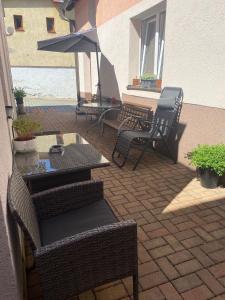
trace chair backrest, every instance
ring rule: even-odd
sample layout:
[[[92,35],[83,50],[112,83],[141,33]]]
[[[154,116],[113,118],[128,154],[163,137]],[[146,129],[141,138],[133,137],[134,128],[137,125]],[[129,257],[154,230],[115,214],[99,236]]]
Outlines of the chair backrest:
[[[11,177],[9,182],[8,195],[8,204],[11,212],[14,218],[24,232],[30,239],[33,249],[39,248],[41,244],[40,239],[39,229],[38,222],[35,210],[30,194],[26,185],[21,175],[15,167],[13,173]]]
[[[160,96],[159,101],[158,99],[157,109],[174,109],[176,104],[176,99],[180,99],[182,103],[183,97],[183,92],[182,88],[178,87],[164,87]]]
[[[158,138],[163,136],[164,139],[167,139],[169,136],[171,131],[174,127],[177,122],[178,124],[179,118],[179,117],[182,105],[182,98],[176,98],[175,102],[174,107],[173,109],[168,109],[157,107],[156,111],[153,118],[153,124],[152,128],[156,128],[156,127],[160,130],[155,131],[154,137]]]

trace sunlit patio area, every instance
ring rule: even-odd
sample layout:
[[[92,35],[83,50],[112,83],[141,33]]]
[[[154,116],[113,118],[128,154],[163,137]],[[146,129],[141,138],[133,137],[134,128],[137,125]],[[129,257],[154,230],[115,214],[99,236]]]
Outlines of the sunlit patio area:
[[[146,153],[136,171],[132,171],[132,165],[130,161],[121,169],[112,163],[107,167],[93,170],[92,174],[95,180],[104,180],[104,190],[105,198],[120,220],[134,219],[138,225],[139,292],[140,300],[163,299],[169,299],[173,300],[184,299],[190,300],[195,299],[225,299],[225,189],[221,187],[212,190],[201,187],[194,171],[181,164],[175,164],[160,154],[154,153]],[[59,131],[63,133],[77,132],[83,137],[110,161],[116,137],[116,132],[108,128],[103,137],[99,135],[99,130],[95,127],[88,134],[86,130],[89,122],[81,115],[76,122],[74,110],[61,112],[54,107],[48,111],[40,108],[34,109],[28,115],[41,123],[44,131]],[[132,281],[130,277],[121,281],[117,281],[86,292],[71,299],[88,300],[125,300],[132,299]],[[42,299],[42,293],[37,272],[32,265],[32,260],[27,246],[27,276],[28,300],[37,300]]]

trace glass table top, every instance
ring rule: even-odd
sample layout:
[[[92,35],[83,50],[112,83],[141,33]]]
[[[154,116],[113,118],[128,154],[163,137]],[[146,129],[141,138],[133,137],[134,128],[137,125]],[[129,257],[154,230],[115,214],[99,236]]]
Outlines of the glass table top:
[[[57,134],[38,136],[36,137],[37,151],[28,153],[15,153],[15,160],[17,167],[21,173],[25,177],[29,177],[41,175],[49,173],[63,173],[77,171],[83,169],[90,169],[108,166],[110,162],[90,144],[82,137],[76,133],[71,133],[67,134]],[[63,145],[63,153],[49,153],[49,148],[54,145]]]

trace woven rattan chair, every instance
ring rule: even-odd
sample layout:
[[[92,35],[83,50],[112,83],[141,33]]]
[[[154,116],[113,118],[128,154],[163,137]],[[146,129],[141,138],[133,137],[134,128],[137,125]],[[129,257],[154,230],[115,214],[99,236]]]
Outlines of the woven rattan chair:
[[[63,300],[100,285],[129,276],[133,276],[134,299],[138,300],[138,274],[137,251],[137,227],[135,221],[125,221],[119,222],[103,197],[103,183],[91,181],[72,184],[38,193],[31,196],[20,174],[15,169],[9,183],[9,193],[8,202],[11,213],[30,241],[33,251],[36,266],[40,276],[44,299],[53,300]]]
[[[139,121],[142,126],[142,130],[125,130],[120,132],[117,139],[112,155],[112,159],[117,166],[121,168],[124,166],[128,158],[130,150],[133,148],[139,149],[141,151],[139,156],[137,160],[134,165],[133,170],[135,170],[145,153],[145,151],[151,147],[154,151],[156,143],[163,143],[164,146],[172,160],[176,163],[176,160],[173,156],[168,145],[168,140],[172,131],[176,129],[178,123],[181,110],[182,106],[183,96],[183,92],[181,88],[171,87],[165,87],[162,92],[163,97],[161,96],[158,102],[157,108],[153,118],[152,122],[143,122]],[[117,153],[119,155],[116,157]]]

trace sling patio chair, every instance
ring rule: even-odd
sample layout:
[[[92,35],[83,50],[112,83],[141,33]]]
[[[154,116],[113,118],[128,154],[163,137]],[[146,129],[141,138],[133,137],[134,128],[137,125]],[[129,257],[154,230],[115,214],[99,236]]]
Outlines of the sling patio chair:
[[[179,118],[182,106],[183,96],[183,92],[181,88],[165,87],[162,93],[165,97],[160,97],[152,122],[145,121],[139,120],[139,121],[142,126],[142,130],[125,130],[120,132],[117,139],[112,155],[112,160],[118,167],[122,168],[125,164],[128,158],[130,150],[133,148],[140,150],[141,152],[137,160],[134,165],[133,170],[135,170],[143,157],[145,153],[150,147],[154,150],[157,143],[163,143],[164,146],[168,153],[169,157],[176,163],[176,160],[173,156],[168,145],[168,140],[172,131],[175,130],[179,121]]]
[[[103,183],[99,181],[89,181],[71,184],[30,195],[26,186],[19,172],[15,169],[9,183],[8,203],[12,216],[18,224],[30,242],[37,270],[39,274],[44,299],[51,300],[64,300],[100,285],[129,276],[133,276],[133,288],[134,300],[138,300],[138,270],[137,247],[137,225],[133,220],[119,221],[103,197]]]

